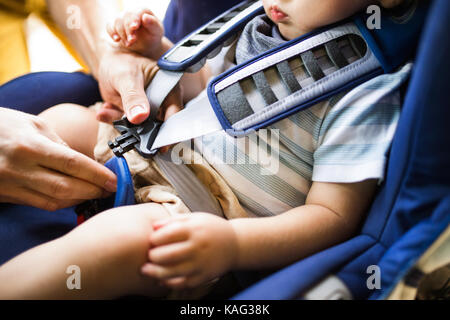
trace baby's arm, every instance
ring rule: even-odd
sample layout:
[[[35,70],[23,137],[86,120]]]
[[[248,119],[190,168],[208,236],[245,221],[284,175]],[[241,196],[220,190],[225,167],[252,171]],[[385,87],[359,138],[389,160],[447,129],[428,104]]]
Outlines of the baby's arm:
[[[156,231],[151,237],[151,243],[154,247],[149,254],[149,262],[142,269],[143,273],[163,280],[165,284],[174,288],[191,287],[212,279],[232,269],[262,269],[282,267],[348,239],[358,228],[365,212],[371,203],[376,187],[376,180],[370,180],[359,183],[349,184],[313,183],[305,205],[273,217],[261,218],[238,219],[227,221],[209,214],[195,214],[160,222],[154,224]]]
[[[161,21],[155,17],[151,10],[147,9],[143,9],[136,12],[127,12],[121,17],[116,19],[113,25],[108,25],[107,30],[111,38],[116,42],[124,49],[130,50],[156,61],[165,53],[173,47],[173,43],[164,36],[164,29]],[[195,97],[206,87],[210,74],[209,68],[206,66],[198,72],[194,74],[186,73],[181,80],[181,84],[183,88],[183,102],[189,101]]]
[[[114,23],[107,26],[107,31],[112,39],[121,47],[135,52],[154,60],[158,60],[166,51],[172,47],[172,43],[168,39],[164,37],[164,29],[161,21],[155,17],[152,11],[148,9],[143,9],[136,12],[126,12],[123,16],[116,19]]]
[[[376,180],[368,180],[363,182],[350,184],[338,184],[314,182],[308,195],[305,205],[291,210],[281,215],[273,217],[260,219],[244,219],[229,221],[233,226],[238,238],[239,254],[236,264],[237,268],[253,269],[282,267],[298,260],[344,241],[353,235],[358,229],[365,213],[373,200],[377,184]]]

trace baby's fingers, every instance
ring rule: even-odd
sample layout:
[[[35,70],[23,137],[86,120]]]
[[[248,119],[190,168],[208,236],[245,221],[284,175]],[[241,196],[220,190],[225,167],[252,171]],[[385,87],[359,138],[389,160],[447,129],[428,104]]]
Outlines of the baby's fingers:
[[[115,106],[110,103],[104,103],[101,109],[97,111],[96,115],[96,119],[99,121],[112,124],[114,121],[118,120],[123,117],[124,112],[119,108]]]
[[[166,246],[162,246],[154,248],[149,251],[149,258],[150,262],[160,265],[165,265],[163,266],[178,264],[182,262],[190,259],[193,255],[193,249],[191,245],[187,242],[181,242]]]
[[[192,275],[194,276],[186,277],[182,277],[172,278],[167,280],[163,280],[162,283],[165,286],[170,288],[174,290],[181,290],[187,288],[193,288],[205,282],[202,276],[200,275]]]
[[[183,223],[179,221],[174,222],[170,223],[152,233],[150,237],[150,242],[152,246],[160,246],[178,242],[184,241],[188,239],[190,234],[188,228]]]
[[[141,267],[141,273],[144,275],[161,280],[164,280],[172,278],[188,276],[192,275],[197,271],[194,265],[190,263],[185,263],[177,265],[171,266],[161,266],[154,264],[150,263],[146,263],[145,265]]]
[[[127,36],[126,34],[123,20],[121,18],[117,18],[114,24],[114,29],[116,34],[117,33],[119,36],[121,41],[124,46],[128,46]]]
[[[141,18],[143,26],[150,32],[154,32],[154,30],[162,29],[163,27],[161,21],[158,19],[152,14],[146,12],[142,14],[142,18]]]
[[[130,12],[125,14],[124,19],[124,25],[125,31],[129,45],[133,44],[137,39],[136,35],[136,31],[141,27],[141,22],[139,14],[138,14]]]
[[[111,24],[108,24],[107,27],[107,31],[110,37],[116,42],[120,41],[121,39],[118,33],[117,34],[114,28]]]

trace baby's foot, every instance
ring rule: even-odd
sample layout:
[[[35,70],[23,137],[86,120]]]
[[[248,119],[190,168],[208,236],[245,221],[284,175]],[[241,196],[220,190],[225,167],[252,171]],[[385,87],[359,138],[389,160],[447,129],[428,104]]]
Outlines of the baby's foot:
[[[114,25],[108,25],[107,30],[112,39],[122,47],[138,53],[154,60],[159,59],[162,45],[162,39],[164,32],[163,24],[154,15],[151,10],[143,9],[137,12],[128,12],[123,15],[123,17],[116,19]]]

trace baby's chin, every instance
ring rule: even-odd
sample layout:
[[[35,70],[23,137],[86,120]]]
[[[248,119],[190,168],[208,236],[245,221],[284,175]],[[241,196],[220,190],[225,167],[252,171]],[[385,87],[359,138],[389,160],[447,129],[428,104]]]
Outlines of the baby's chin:
[[[280,32],[284,39],[288,40],[292,40],[301,36],[309,32],[310,31],[300,30],[299,28],[289,24],[281,23],[277,25]]]

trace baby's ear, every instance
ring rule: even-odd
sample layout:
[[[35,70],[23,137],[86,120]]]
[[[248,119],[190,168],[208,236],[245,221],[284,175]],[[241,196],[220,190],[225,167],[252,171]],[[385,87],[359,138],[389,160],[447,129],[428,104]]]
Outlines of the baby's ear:
[[[385,8],[391,8],[395,7],[399,5],[406,0],[380,0],[380,4]]]

